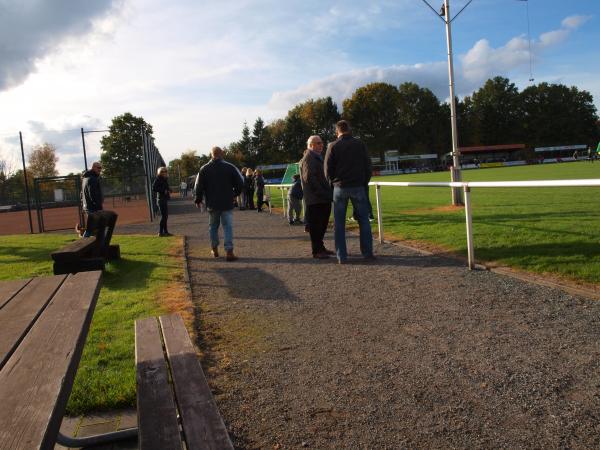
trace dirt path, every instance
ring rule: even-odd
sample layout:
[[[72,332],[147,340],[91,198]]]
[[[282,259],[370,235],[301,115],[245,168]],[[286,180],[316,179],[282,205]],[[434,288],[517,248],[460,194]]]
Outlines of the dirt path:
[[[338,266],[333,259],[321,262],[311,258],[309,240],[301,227],[288,227],[282,217],[247,211],[235,213],[235,245],[241,261],[231,263],[209,257],[206,216],[180,204],[171,219],[170,231],[188,235],[190,268],[204,365],[220,409],[238,448],[471,448],[475,447],[540,448],[600,448],[600,302],[594,301],[489,272],[470,272],[456,261],[434,256],[424,256],[390,245],[375,245],[378,261],[367,265],[358,258],[348,265]],[[357,255],[358,239],[349,238],[349,251]],[[118,232],[140,230],[139,226],[122,227]],[[328,247],[334,247],[328,234]]]

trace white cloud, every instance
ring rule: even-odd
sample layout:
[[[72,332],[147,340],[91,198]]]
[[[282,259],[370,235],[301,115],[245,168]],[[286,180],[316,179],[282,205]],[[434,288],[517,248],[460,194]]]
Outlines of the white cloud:
[[[51,53],[63,42],[69,38],[79,37],[90,33],[94,28],[97,21],[118,8],[120,2],[109,0],[99,0],[92,2],[83,2],[76,0],[56,0],[51,2],[40,0],[24,0],[26,1],[2,2],[0,6],[0,42],[4,43],[0,47],[0,91],[18,85],[24,81],[29,74],[35,70],[37,61]]]
[[[274,92],[268,105],[275,111],[286,111],[295,104],[313,98],[331,96],[340,107],[344,99],[349,97],[359,87],[372,82],[386,82],[396,85],[409,80],[430,89],[441,99],[449,98],[447,64],[443,61],[410,65],[399,65],[384,67],[376,66],[336,73],[310,82],[291,90]],[[492,47],[487,39],[478,40],[464,55],[455,56],[456,94],[460,96],[469,95],[491,76],[506,75],[513,70],[525,67],[529,62],[529,43],[523,35],[509,40],[506,44],[496,48]],[[582,16],[572,16],[562,20],[562,28],[541,34],[539,40],[532,43],[532,52],[536,54],[562,42],[589,18]]]
[[[591,16],[588,16],[577,15],[573,16],[570,16],[564,19],[561,23],[562,26],[569,29],[576,29],[578,28],[586,22],[591,19]]]

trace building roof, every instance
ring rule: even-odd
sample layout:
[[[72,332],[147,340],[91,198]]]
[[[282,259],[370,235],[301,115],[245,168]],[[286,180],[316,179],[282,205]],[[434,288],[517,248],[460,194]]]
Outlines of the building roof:
[[[489,152],[508,151],[512,151],[521,150],[526,148],[525,144],[504,144],[500,145],[489,145],[481,146],[459,147],[459,153],[464,153]]]

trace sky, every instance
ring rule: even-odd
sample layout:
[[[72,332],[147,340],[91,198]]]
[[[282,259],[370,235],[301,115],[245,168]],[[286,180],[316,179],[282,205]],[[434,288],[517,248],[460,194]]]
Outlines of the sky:
[[[192,148],[205,155],[213,145],[225,146],[240,138],[244,121],[251,127],[258,116],[267,122],[283,117],[292,106],[311,98],[331,96],[341,109],[342,103],[356,88],[378,80],[396,85],[409,80],[432,90],[443,101],[449,97],[446,37],[444,23],[422,0],[202,0],[0,0],[0,157],[16,169],[20,163],[19,134],[21,130],[26,154],[35,146],[48,141],[58,148],[60,174],[83,170],[81,130],[106,130],[112,118],[128,111],[153,125],[156,145],[167,162]],[[498,75],[507,77],[521,89],[529,86],[531,73],[535,82],[561,83],[591,92],[600,108],[600,58],[598,54],[600,0],[473,0],[451,24],[457,96],[462,97],[478,89],[487,79]],[[99,158],[101,133],[88,133],[85,138],[89,162]],[[450,0],[452,17],[469,1]],[[428,0],[437,12],[443,0]]]

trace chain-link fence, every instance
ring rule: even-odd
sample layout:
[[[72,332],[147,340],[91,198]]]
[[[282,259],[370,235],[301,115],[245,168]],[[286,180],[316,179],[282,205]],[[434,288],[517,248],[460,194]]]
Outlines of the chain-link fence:
[[[37,130],[37,134],[0,133],[0,223],[0,234],[22,234],[74,228],[75,224],[82,220],[80,211],[81,175],[85,168],[91,166],[91,161],[100,160],[101,149],[100,142],[102,136],[107,130],[86,130],[82,128],[62,131],[46,130]],[[105,199],[104,208],[113,210],[119,214],[119,224],[141,222],[155,218],[156,211],[151,192],[152,182],[156,175],[157,168],[166,165],[151,136],[144,134],[139,150],[143,157],[143,166],[134,174],[128,174],[124,179],[108,178],[101,179]],[[33,151],[46,142],[52,143],[58,160],[56,170],[61,176],[39,176],[31,167],[30,157]]]
[[[39,232],[55,231],[74,228],[76,224],[82,224],[83,222],[81,203],[81,177],[75,175],[63,177],[54,177],[36,178],[34,181],[34,202]]]

